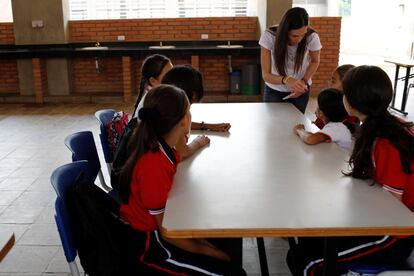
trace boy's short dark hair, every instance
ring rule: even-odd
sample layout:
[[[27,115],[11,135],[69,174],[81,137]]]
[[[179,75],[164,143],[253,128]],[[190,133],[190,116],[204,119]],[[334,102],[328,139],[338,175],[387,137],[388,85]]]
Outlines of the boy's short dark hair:
[[[321,91],[317,99],[319,108],[324,114],[331,122],[342,122],[348,115],[343,104],[343,96],[342,92],[336,89],[332,88],[328,88]]]
[[[199,102],[202,98],[204,94],[203,82],[201,73],[196,69],[190,65],[179,65],[175,66],[165,74],[161,82],[163,84],[168,84],[173,85],[180,88],[184,90],[190,102],[191,103],[195,102]]]

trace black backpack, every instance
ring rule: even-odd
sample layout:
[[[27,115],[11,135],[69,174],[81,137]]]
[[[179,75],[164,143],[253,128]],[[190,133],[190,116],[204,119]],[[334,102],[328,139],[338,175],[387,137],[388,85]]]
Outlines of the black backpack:
[[[119,218],[119,204],[107,194],[93,183],[80,175],[74,187],[68,194],[67,205],[75,241],[81,265],[87,274],[93,276],[145,275],[146,268],[139,262],[140,250],[142,250],[146,234],[134,230]]]
[[[133,132],[138,125],[138,121],[137,118],[132,118],[129,122],[124,128],[122,132],[121,137],[114,156],[112,164],[111,177],[111,185],[114,190],[119,190],[119,181],[120,183],[119,175],[119,171],[121,167],[125,164],[129,156],[127,148],[130,138]]]

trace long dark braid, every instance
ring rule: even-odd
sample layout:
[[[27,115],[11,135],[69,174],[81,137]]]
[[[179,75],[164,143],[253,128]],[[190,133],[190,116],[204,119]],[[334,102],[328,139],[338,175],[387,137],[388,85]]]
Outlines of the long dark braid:
[[[139,88],[139,92],[137,100],[134,106],[134,110],[133,114],[135,113],[139,103],[144,95],[145,89],[149,83],[149,81],[151,77],[156,78],[160,75],[162,71],[165,66],[166,65],[171,62],[169,58],[163,55],[155,54],[150,56],[149,56],[143,61],[141,69],[141,76]]]

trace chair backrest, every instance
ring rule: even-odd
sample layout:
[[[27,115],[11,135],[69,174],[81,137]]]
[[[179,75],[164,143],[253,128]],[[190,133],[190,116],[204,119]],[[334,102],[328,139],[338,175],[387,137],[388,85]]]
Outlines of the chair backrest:
[[[108,134],[106,129],[106,125],[111,121],[116,111],[112,109],[102,109],[104,110],[99,110],[95,112],[95,116],[100,123],[100,138],[106,164],[107,163],[112,163],[112,158],[108,144]]]
[[[72,153],[72,162],[83,160],[87,160],[89,163],[91,174],[94,180],[95,180],[101,168],[99,158],[93,136],[92,132],[88,131],[84,131],[82,132],[78,132],[70,135],[66,137],[64,143],[69,149]]]
[[[65,203],[69,190],[74,186],[79,175],[83,173],[86,178],[91,178],[88,161],[79,161],[61,166],[54,170],[51,176],[51,183],[56,192],[57,196],[55,203],[55,209],[56,213],[55,218],[56,223],[59,233],[66,258],[68,263],[73,262],[77,254],[77,252],[70,223],[69,214]]]

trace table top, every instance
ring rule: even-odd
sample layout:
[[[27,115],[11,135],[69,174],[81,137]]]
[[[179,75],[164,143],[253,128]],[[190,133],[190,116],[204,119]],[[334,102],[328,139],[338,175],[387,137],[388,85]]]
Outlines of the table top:
[[[292,128],[296,123],[304,123],[308,130],[312,124],[290,104],[278,103],[242,103],[238,104],[194,104],[191,109],[193,114],[193,121],[218,122],[230,122],[232,126],[229,134],[205,132],[211,139],[211,144],[179,165],[175,181],[167,202],[162,229],[167,237],[175,238],[194,237],[248,237],[293,236],[378,235],[385,234],[414,234],[414,215],[399,201],[380,187],[371,185],[372,183],[354,179],[342,175],[341,170],[347,170],[347,154],[334,144],[327,143],[311,146],[305,144],[293,133]]]
[[[414,67],[414,60],[406,59],[388,59],[383,61],[405,67]]]
[[[15,236],[13,232],[9,231],[5,231],[0,229],[0,263],[2,260],[7,254],[10,251],[14,244],[15,240]]]

